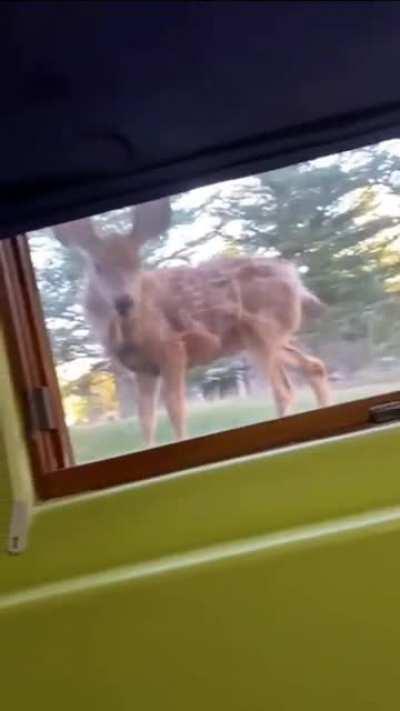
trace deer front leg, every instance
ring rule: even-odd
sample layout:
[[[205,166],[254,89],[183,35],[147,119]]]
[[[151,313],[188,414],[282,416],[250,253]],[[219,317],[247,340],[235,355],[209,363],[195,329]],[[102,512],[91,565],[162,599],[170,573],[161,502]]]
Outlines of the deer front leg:
[[[177,440],[183,440],[186,436],[186,422],[187,418],[186,405],[186,372],[187,362],[185,349],[180,339],[167,344],[164,351],[164,362],[161,373],[163,384],[163,394],[165,405]]]
[[[137,382],[137,393],[138,397],[137,402],[139,419],[145,444],[147,446],[153,446],[155,442],[155,435],[157,420],[157,414],[156,409],[159,384],[159,379],[155,376],[142,373],[138,373],[136,378]]]

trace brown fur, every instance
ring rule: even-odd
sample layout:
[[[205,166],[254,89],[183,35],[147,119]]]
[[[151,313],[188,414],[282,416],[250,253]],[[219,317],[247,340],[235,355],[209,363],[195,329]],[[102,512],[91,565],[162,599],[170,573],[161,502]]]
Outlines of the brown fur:
[[[136,374],[138,389],[138,410],[146,443],[151,444],[154,440],[158,386],[161,381],[166,406],[177,438],[185,437],[186,415],[185,383],[187,370],[195,366],[209,364],[219,358],[245,352],[251,357],[271,384],[279,415],[285,415],[293,401],[294,393],[287,371],[289,366],[301,370],[313,389],[320,407],[329,404],[330,396],[325,366],[320,360],[307,355],[294,344],[304,316],[323,308],[317,297],[305,288],[292,264],[283,260],[251,257],[218,258],[196,267],[177,267],[146,271],[140,270],[140,245],[162,231],[169,219],[169,209],[165,200],[140,207],[136,229],[131,236],[100,240],[88,222],[84,231],[81,220],[74,234],[73,224],[58,229],[59,238],[84,250],[89,257],[86,296],[86,310],[105,349],[114,361]],[[120,297],[131,298],[131,306],[119,314],[115,307]]]

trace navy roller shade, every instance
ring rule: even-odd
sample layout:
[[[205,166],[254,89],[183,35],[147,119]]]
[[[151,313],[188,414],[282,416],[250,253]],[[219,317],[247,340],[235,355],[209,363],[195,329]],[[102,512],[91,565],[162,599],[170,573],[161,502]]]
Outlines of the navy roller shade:
[[[0,4],[0,53],[1,81],[0,132],[0,235],[4,237],[22,231],[174,193],[207,183],[279,167],[292,162],[398,135],[400,120],[400,2],[206,2],[4,2]]]

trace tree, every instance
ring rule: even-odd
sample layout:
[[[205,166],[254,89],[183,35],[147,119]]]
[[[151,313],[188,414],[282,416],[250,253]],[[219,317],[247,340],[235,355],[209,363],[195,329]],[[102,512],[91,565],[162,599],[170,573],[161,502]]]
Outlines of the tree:
[[[320,339],[314,333],[312,339],[314,348],[333,341],[353,344],[372,339],[371,322],[378,317],[384,305],[399,285],[399,267],[400,259],[398,231],[400,211],[397,193],[400,174],[400,156],[391,143],[289,167],[243,181],[226,184],[193,213],[196,220],[203,210],[218,221],[217,231],[228,246],[240,251],[268,255],[279,255],[297,263],[307,285],[329,305],[329,315],[319,327]],[[357,358],[360,364],[372,352],[364,343]],[[391,207],[385,212],[382,206],[391,200]]]
[[[332,367],[349,360],[351,351],[355,368],[377,355],[394,354],[400,342],[400,330],[393,316],[400,284],[400,255],[398,229],[400,210],[400,149],[397,141],[308,162],[237,181],[231,181],[176,197],[173,201],[173,224],[170,233],[143,248],[144,266],[149,268],[182,263],[194,263],[212,251],[211,246],[228,255],[242,253],[280,255],[297,263],[307,285],[329,305],[329,314],[316,329],[305,334],[305,341],[331,360]],[[31,236],[31,246],[45,314],[57,364],[85,358],[99,363],[103,357],[100,348],[90,336],[78,297],[83,271],[83,258],[52,240],[49,231],[39,231]],[[105,237],[112,232],[130,230],[131,209],[111,211],[96,218],[98,232]],[[132,400],[133,394],[128,383],[127,404]],[[196,374],[200,380],[204,375],[204,370]]]

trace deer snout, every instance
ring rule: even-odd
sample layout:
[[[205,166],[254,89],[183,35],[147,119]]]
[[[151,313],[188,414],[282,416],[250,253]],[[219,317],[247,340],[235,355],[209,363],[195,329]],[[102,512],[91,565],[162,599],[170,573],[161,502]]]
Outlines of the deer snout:
[[[128,295],[125,295],[115,300],[115,307],[118,313],[122,317],[127,316],[129,312],[134,306],[134,301],[132,297]]]

